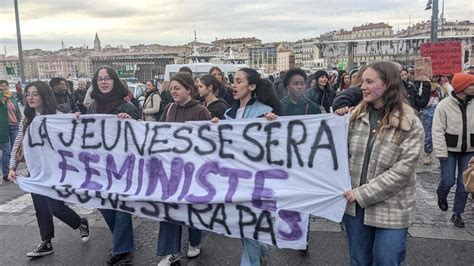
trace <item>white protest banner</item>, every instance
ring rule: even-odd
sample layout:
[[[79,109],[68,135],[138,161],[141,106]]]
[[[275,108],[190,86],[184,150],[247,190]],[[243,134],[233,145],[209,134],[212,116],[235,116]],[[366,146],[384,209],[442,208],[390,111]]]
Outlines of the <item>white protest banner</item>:
[[[25,156],[31,177],[17,179],[23,190],[90,207],[115,209],[154,219],[180,223],[230,236],[251,238],[281,247],[300,249],[305,247],[309,214],[337,221],[341,220],[347,203],[341,193],[350,189],[347,146],[348,118],[329,114],[323,115],[283,117],[271,122],[259,119],[220,121],[217,125],[208,122],[164,123],[139,122],[132,120],[118,120],[115,116],[103,115],[85,115],[76,120],[72,115],[37,116],[25,133],[24,144]]]

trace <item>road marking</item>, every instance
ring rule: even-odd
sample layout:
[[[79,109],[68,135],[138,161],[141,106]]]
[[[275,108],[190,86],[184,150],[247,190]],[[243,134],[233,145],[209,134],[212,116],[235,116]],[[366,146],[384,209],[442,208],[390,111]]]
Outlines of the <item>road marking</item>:
[[[22,195],[0,206],[0,212],[7,213],[19,213],[23,211],[29,207],[34,205],[33,204],[32,199],[29,193]],[[93,213],[96,209],[93,209],[87,208],[77,205],[67,204],[80,215],[85,215]]]
[[[20,212],[29,207],[33,205],[32,200],[30,194],[24,194],[2,205],[0,205],[0,212],[11,213],[16,213]]]

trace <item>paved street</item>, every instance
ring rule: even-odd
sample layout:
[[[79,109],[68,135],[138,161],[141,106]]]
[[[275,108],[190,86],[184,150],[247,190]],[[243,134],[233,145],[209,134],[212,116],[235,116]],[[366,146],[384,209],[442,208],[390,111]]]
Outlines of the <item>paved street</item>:
[[[88,217],[92,230],[92,239],[83,245],[78,232],[57,221],[56,234],[53,243],[55,251],[53,255],[37,259],[29,259],[24,255],[36,246],[40,239],[30,195],[20,191],[14,183],[2,183],[0,187],[0,247],[2,251],[0,265],[105,265],[105,261],[111,245],[111,236],[100,214],[96,211],[75,206],[72,207],[80,214]],[[451,213],[438,211],[435,191],[439,177],[438,164],[430,166],[419,165],[418,171],[416,223],[409,230],[407,265],[472,265],[474,258],[474,211],[471,206],[470,197],[463,217],[466,222],[466,228],[460,229],[453,226],[450,221]],[[309,239],[310,247],[309,252],[305,254],[297,251],[271,249],[269,253],[269,265],[348,265],[348,248],[344,233],[339,224],[315,218],[311,223],[311,231]],[[240,241],[207,232],[203,241],[202,255],[193,260],[181,259],[181,265],[238,265],[241,247]],[[134,265],[156,265],[160,258],[155,255],[158,226],[157,222],[135,217],[134,224],[135,242]],[[183,253],[186,249],[187,236],[183,233]],[[448,201],[452,207],[453,197],[452,192]]]

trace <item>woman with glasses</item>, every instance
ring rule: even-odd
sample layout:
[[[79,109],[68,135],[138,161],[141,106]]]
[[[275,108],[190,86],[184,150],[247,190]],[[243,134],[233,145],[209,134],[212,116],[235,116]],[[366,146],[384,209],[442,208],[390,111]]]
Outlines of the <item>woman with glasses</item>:
[[[114,114],[120,119],[140,119],[140,112],[133,104],[123,99],[128,95],[128,91],[119,78],[115,70],[109,67],[100,67],[95,73],[92,79],[92,85],[93,89],[91,93],[92,102],[88,110],[88,114]],[[133,231],[131,214],[115,210],[107,209],[99,209],[113,235],[113,246],[112,251],[107,260],[107,264],[114,264],[127,263],[131,261],[131,254],[134,248],[133,239]]]

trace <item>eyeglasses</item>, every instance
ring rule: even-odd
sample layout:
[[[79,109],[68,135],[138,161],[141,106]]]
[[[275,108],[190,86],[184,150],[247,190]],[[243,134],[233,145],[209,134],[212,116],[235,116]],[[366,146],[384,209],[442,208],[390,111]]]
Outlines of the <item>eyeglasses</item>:
[[[101,78],[103,77],[98,77],[97,80],[97,82],[102,82],[104,81],[109,82],[113,80],[111,77],[107,77]]]

